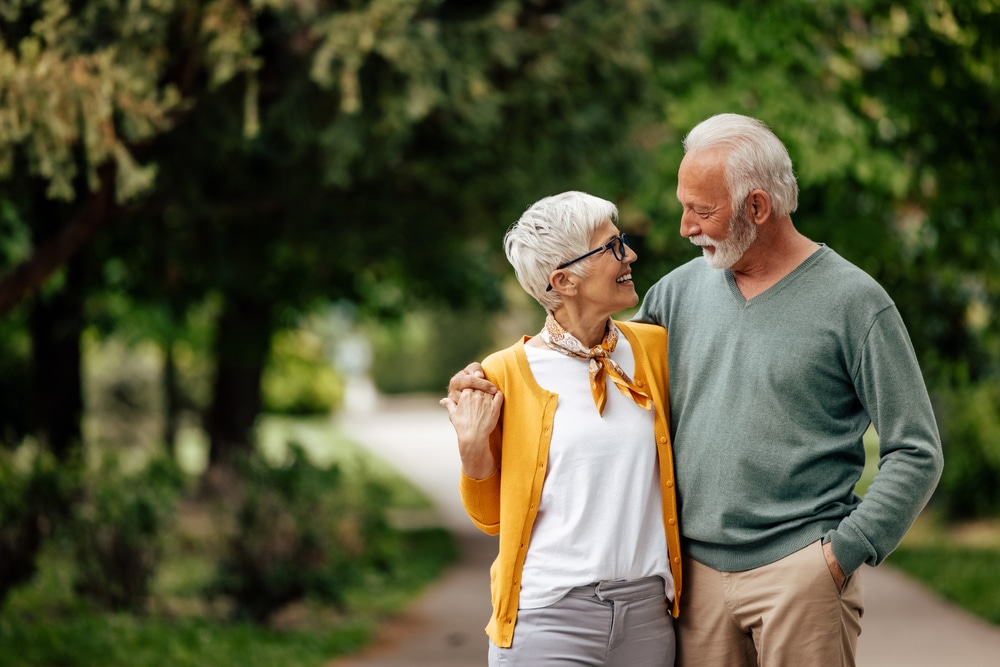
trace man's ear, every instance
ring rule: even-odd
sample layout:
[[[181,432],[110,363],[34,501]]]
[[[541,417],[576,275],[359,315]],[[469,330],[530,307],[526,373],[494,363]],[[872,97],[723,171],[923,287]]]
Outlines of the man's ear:
[[[563,269],[556,269],[550,275],[550,283],[555,291],[564,296],[575,295],[577,290],[576,281],[577,277]]]
[[[747,211],[750,218],[755,224],[760,224],[764,222],[771,216],[772,208],[770,196],[764,190],[756,189],[749,194],[747,200]]]

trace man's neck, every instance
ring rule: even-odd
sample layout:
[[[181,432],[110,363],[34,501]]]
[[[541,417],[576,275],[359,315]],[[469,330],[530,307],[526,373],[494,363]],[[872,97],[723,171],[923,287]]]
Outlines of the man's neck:
[[[745,299],[749,300],[768,290],[793,271],[818,249],[819,245],[801,234],[793,228],[789,231],[769,237],[759,237],[740,261],[735,264],[732,269],[736,284]]]

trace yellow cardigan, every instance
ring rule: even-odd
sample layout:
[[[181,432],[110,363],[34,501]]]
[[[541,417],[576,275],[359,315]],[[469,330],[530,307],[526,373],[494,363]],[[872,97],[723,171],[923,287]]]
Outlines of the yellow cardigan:
[[[497,427],[490,436],[490,445],[500,468],[490,477],[479,480],[462,475],[460,486],[463,505],[475,525],[489,535],[499,534],[499,553],[491,568],[491,591],[493,614],[486,628],[487,635],[499,647],[511,647],[518,608],[521,573],[540,499],[546,471],[552,427],[558,396],[541,388],[531,374],[524,348],[525,337],[513,346],[493,354],[483,361],[485,376],[504,393],[503,410]],[[673,616],[678,617],[682,583],[679,529],[669,425],[667,338],[665,329],[655,325],[615,322],[630,343],[635,357],[634,382],[652,392],[655,414],[654,429],[659,462],[664,524],[674,585]]]

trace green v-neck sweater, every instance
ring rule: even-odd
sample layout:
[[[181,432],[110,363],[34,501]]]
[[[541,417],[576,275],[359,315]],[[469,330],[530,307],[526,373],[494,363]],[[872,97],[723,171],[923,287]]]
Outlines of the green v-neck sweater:
[[[701,257],[664,276],[646,295],[636,319],[668,328],[671,423],[684,550],[696,560],[721,571],[743,571],[771,563],[821,538],[829,542],[844,572],[850,574],[863,563],[877,565],[896,547],[932,493],[942,472],[943,456],[935,418],[908,334],[894,303],[875,280],[824,245],[795,270],[765,292],[747,301],[738,290],[732,271],[711,269]],[[853,491],[865,465],[863,436],[871,423],[879,436],[879,472],[862,501]]]

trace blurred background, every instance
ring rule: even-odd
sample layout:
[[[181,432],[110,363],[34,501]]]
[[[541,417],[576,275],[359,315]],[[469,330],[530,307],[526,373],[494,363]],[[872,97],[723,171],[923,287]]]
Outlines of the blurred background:
[[[502,233],[532,201],[565,190],[583,190],[615,202],[639,260],[633,270],[640,295],[660,276],[696,254],[677,232],[676,174],[684,133],[712,113],[737,112],[761,118],[786,142],[800,181],[796,227],[874,275],[894,298],[909,328],[938,416],[946,453],[945,475],[928,511],[895,559],[919,576],[955,569],[940,592],[999,624],[1000,506],[1000,187],[1000,2],[936,0],[578,0],[6,0],[0,4],[0,604],[0,664],[67,664],[226,664],[251,641],[260,664],[314,664],[365,643],[371,625],[455,557],[449,535],[401,524],[387,508],[419,508],[425,501],[392,470],[340,435],[332,416],[386,395],[442,392],[454,371],[540,326],[544,313],[518,287],[501,251]]]

